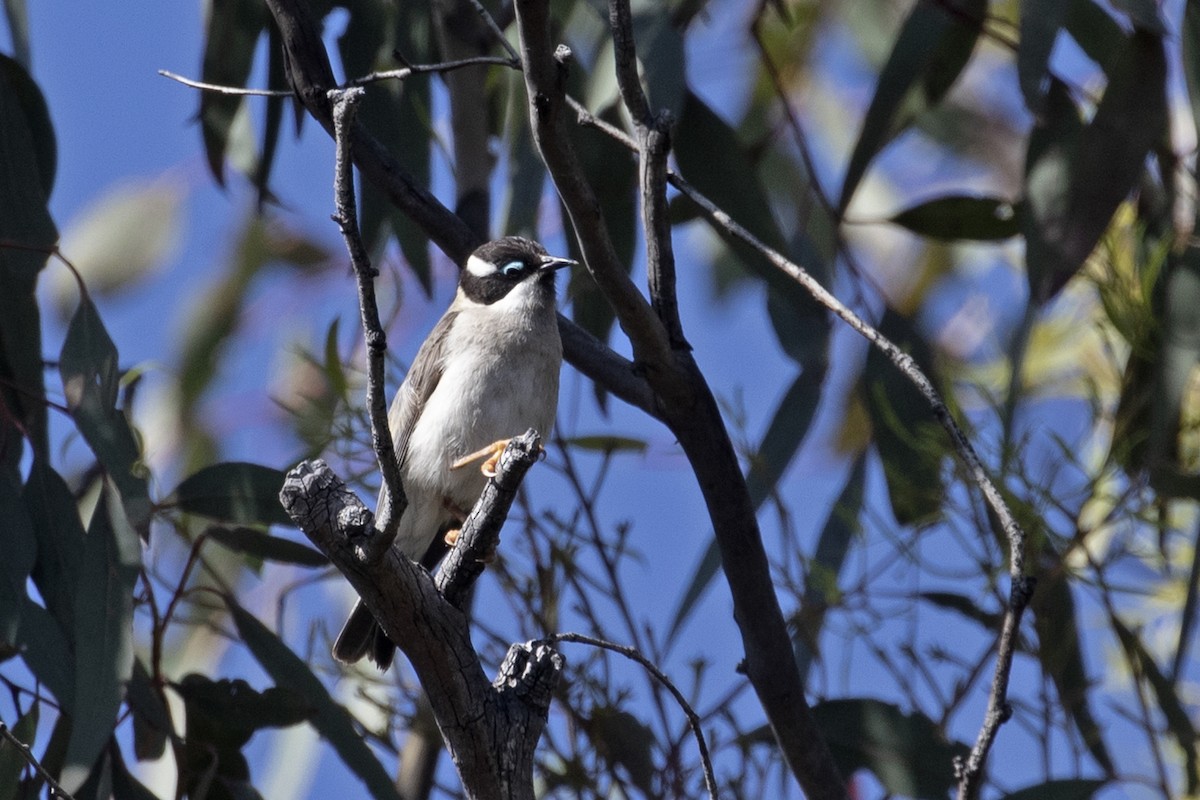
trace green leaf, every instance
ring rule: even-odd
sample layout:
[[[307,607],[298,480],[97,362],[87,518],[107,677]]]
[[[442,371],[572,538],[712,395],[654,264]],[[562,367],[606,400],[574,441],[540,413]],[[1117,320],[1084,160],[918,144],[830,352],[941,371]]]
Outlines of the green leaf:
[[[840,598],[839,584],[840,576],[854,539],[861,533],[860,515],[862,510],[866,475],[867,452],[863,451],[857,456],[839,496],[831,507],[812,557],[805,589],[805,599],[799,611],[794,617],[793,638],[802,682],[806,681],[813,659],[819,654],[820,635],[827,609]]]
[[[538,233],[538,218],[546,177],[546,170],[534,144],[528,113],[525,107],[525,85],[521,74],[506,72],[502,77],[506,93],[505,105],[505,129],[503,140],[508,146],[507,160],[508,174],[498,206],[502,210],[498,217],[503,221],[500,229],[508,233],[536,238]],[[586,157],[593,142],[599,146],[603,139],[598,137],[589,140],[589,147],[582,150],[579,155]],[[574,135],[575,125],[569,128]],[[569,291],[568,296],[575,297]]]
[[[655,114],[664,109],[670,113],[673,119],[678,119],[687,93],[685,48],[682,34],[675,26],[668,8],[658,3],[647,3],[634,10],[632,21],[638,56],[647,85],[647,94],[651,113]]]
[[[971,597],[949,592],[931,592],[919,592],[919,598],[941,608],[954,611],[966,618],[978,623],[984,630],[994,632],[999,631],[1003,620],[1003,614],[985,611],[979,606],[977,597]]]
[[[69,325],[62,348],[59,366],[66,402],[81,433],[119,490],[129,519],[143,537],[147,537],[152,507],[139,445],[126,417],[116,406],[120,378],[117,351],[88,295],[83,294]]]
[[[1046,303],[1074,276],[1095,247],[1120,203],[1126,199],[1144,170],[1147,154],[1166,134],[1166,58],[1161,38],[1136,30],[1122,50],[1108,86],[1091,122],[1078,133],[1078,116],[1067,90],[1056,81],[1052,82],[1044,120],[1031,135],[1026,164],[1026,213],[1022,225],[1027,241],[1027,270],[1032,301],[1039,305]]]
[[[206,536],[233,550],[261,559],[307,567],[328,567],[329,561],[322,553],[303,544],[267,534],[261,531],[245,527],[228,528],[217,526],[211,526],[204,531]]]
[[[907,525],[926,525],[941,517],[944,488],[942,465],[950,447],[946,437],[934,419],[929,403],[904,375],[876,348],[870,348],[862,375],[863,395],[872,422],[874,439],[883,465],[893,512],[898,522]],[[907,352],[927,375],[933,375],[933,353],[929,344],[908,320],[888,308],[878,329],[899,347]]]
[[[1098,64],[1108,76],[1112,77],[1117,57],[1124,47],[1127,40],[1127,35],[1118,22],[1095,0],[1070,0],[1064,28],[1082,49],[1086,55]]]
[[[620,264],[628,271],[632,270],[635,255],[638,220],[636,164],[630,153],[607,137],[597,137],[593,131],[578,129],[573,137],[581,167],[599,202],[601,214],[608,224],[610,236]],[[602,341],[608,342],[615,317],[610,303],[585,269],[570,270],[567,294],[571,301],[571,316],[575,322]],[[602,110],[597,116],[610,123],[621,125],[621,114],[614,104]],[[575,237],[568,236],[569,255],[582,262],[582,255]]]
[[[5,476],[0,473],[0,530],[4,545],[4,557],[0,561],[0,662],[18,652],[18,637],[21,621],[21,611],[27,598],[26,585],[37,557],[37,537],[28,511],[21,499],[21,491]],[[5,784],[0,778],[0,787]]]
[[[773,415],[756,454],[751,457],[746,480],[751,499],[756,510],[769,498],[801,445],[815,413],[821,392],[821,381],[806,372],[796,379],[785,394]],[[668,642],[674,638],[721,567],[720,553],[715,540],[711,540],[679,602],[668,633]]]
[[[838,205],[839,210],[845,210],[873,158],[921,113],[939,102],[958,78],[970,58],[987,12],[987,0],[964,0],[951,4],[920,0],[910,13],[880,74],[875,94],[865,116],[862,131],[849,161]]]
[[[201,81],[224,86],[244,87],[249,77],[257,42],[265,22],[265,8],[261,0],[212,0],[207,22]],[[203,90],[200,94],[199,118],[202,126],[202,135],[209,168],[217,184],[224,185],[224,159],[234,119],[246,97]]]
[[[125,515],[114,485],[106,483],[87,532],[75,601],[75,699],[72,715],[73,722],[62,779],[63,786],[71,793],[79,788],[87,778],[97,757],[113,734],[126,685],[133,673],[133,594],[141,567],[140,539]]]
[[[891,217],[890,221],[923,236],[944,240],[963,240],[998,241],[1017,235],[1020,231],[1019,221],[1011,203],[1000,198],[953,195],[937,198],[907,209]]]
[[[153,684],[149,673],[140,658],[135,657],[127,692],[126,701],[132,715],[135,754],[138,761],[153,760],[161,757],[165,751],[166,739],[174,733],[169,711],[163,698]]]
[[[966,757],[969,751],[965,745],[947,741],[932,720],[919,712],[905,713],[895,705],[872,699],[836,699],[818,703],[813,708],[813,713],[842,775],[850,775],[860,769],[870,770],[888,793],[925,800],[943,800],[956,786],[953,764],[956,757]]]
[[[16,800],[19,793],[21,775],[27,765],[24,755],[9,739],[0,740],[0,800]],[[32,746],[36,735],[40,706],[36,699],[27,711],[21,715],[15,723],[10,726],[10,731],[15,738],[26,745]]]
[[[37,458],[48,456],[45,390],[43,380],[41,325],[35,290],[38,274],[47,261],[47,252],[58,236],[47,207],[56,168],[56,141],[46,105],[36,84],[17,62],[0,54],[0,240],[20,243],[34,249],[0,248],[0,344],[0,374],[6,377],[0,384],[0,400],[9,411],[0,417],[0,437],[7,445],[0,449],[0,465],[15,473],[22,461],[23,439],[29,441]]]
[[[291,521],[284,511],[278,497],[285,479],[285,473],[269,467],[243,462],[224,462],[205,467],[183,481],[172,494],[175,504],[184,512],[240,524],[269,524],[292,525]]]
[[[564,444],[583,450],[608,454],[619,452],[644,453],[649,445],[643,440],[613,435],[595,435],[593,436],[578,436],[564,439]]]
[[[80,574],[85,535],[72,493],[58,473],[44,461],[39,459],[34,462],[24,488],[22,497],[37,540],[37,556],[31,575],[47,609],[64,631],[73,631],[74,598]]]
[[[1107,785],[1107,781],[1094,779],[1063,779],[1047,781],[1043,783],[1030,786],[1005,795],[1003,800],[1089,800],[1102,788]]]
[[[134,285],[156,271],[165,267],[178,248],[183,231],[183,203],[188,189],[183,182],[171,176],[125,181],[108,189],[75,217],[63,233],[61,248],[71,259],[90,290],[99,295],[114,293]],[[74,280],[66,270],[55,273],[54,289],[60,305],[66,306],[67,298],[74,298],[76,292]]]
[[[31,67],[31,53],[29,41],[29,26],[27,5],[24,0],[4,0],[4,6],[8,29],[16,61],[28,71]]]
[[[22,604],[21,617],[21,627],[18,635],[24,662],[40,683],[47,687],[65,710],[69,712],[74,708],[74,665],[69,644],[60,621],[44,608],[25,597]]]
[[[1085,668],[1077,620],[1077,610],[1070,587],[1061,571],[1048,572],[1040,579],[1031,603],[1039,645],[1037,653],[1043,672],[1053,683],[1065,711],[1075,726],[1092,756],[1107,774],[1113,774],[1115,768],[1104,741],[1101,728],[1091,713],[1088,690],[1092,685]]]
[[[378,82],[368,87],[358,115],[361,122],[405,167],[413,183],[426,190],[430,186],[432,148],[430,76],[411,76],[403,81]],[[337,45],[347,76],[360,76],[376,70],[397,68],[393,53],[397,50],[415,64],[430,60],[429,12],[407,3],[393,4],[380,3],[357,5]],[[360,220],[364,239],[376,260],[381,256],[390,234],[395,235],[406,261],[428,296],[432,291],[432,274],[427,235],[371,183],[362,180]]]
[[[1184,705],[1172,682],[1162,671],[1137,634],[1126,626],[1114,615],[1110,615],[1110,621],[1128,660],[1138,674],[1150,687],[1167,723],[1167,727],[1175,739],[1184,757],[1188,796],[1195,796],[1200,786],[1200,758],[1197,751],[1197,731],[1191,720],[1190,712]]]
[[[345,708],[333,701],[325,687],[306,664],[277,637],[229,596],[226,600],[241,638],[259,663],[279,686],[298,692],[317,710],[311,724],[333,747],[347,767],[363,781],[371,795],[379,800],[398,800],[397,791],[389,776],[356,729],[354,719]]]
[[[1072,0],[1021,0],[1019,24],[1020,44],[1017,54],[1017,64],[1019,84],[1027,106],[1035,116],[1040,114],[1044,104],[1050,58],[1058,33],[1067,17],[1067,12]]]
[[[633,714],[608,706],[597,706],[581,724],[598,751],[612,764],[622,766],[628,772],[633,784],[649,797],[655,796],[653,784],[656,770],[653,761],[652,752],[656,739],[652,731]]]

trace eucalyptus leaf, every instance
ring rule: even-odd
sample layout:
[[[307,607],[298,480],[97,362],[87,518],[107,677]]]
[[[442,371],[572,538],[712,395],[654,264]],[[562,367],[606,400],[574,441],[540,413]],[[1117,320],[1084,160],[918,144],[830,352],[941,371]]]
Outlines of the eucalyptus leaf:
[[[269,467],[243,462],[224,462],[205,467],[182,481],[172,494],[175,504],[183,511],[210,518],[241,524],[273,524],[290,525],[291,521],[283,509],[278,496],[285,479],[284,472]]]
[[[201,74],[204,82],[225,86],[244,87],[249,77],[258,40],[265,24],[265,6],[258,0],[212,0],[206,24],[204,53]],[[243,95],[204,91],[198,93],[200,98],[199,116],[204,145],[210,172],[219,185],[224,185],[224,160],[234,119],[246,99]]]
[[[920,235],[942,240],[1000,241],[1016,235],[1021,231],[1019,221],[1011,203],[1000,198],[954,195],[937,198],[904,210],[892,216],[890,221]]]

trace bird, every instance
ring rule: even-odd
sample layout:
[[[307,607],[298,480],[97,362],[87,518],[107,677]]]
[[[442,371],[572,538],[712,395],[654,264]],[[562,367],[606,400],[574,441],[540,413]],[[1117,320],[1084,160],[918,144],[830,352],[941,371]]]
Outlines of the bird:
[[[478,499],[506,439],[533,428],[546,435],[555,421],[562,354],[555,303],[555,276],[559,269],[577,264],[573,259],[551,256],[540,243],[520,236],[506,236],[479,246],[465,261],[453,301],[422,344],[389,409],[388,418],[408,506],[400,518],[394,549],[431,570],[449,548],[442,536],[457,527]],[[395,648],[360,598],[335,641],[332,655],[342,663],[354,663],[366,656],[384,671],[392,664]],[[386,515],[388,489],[382,487],[377,507],[379,515]],[[492,457],[479,470],[471,462],[490,453]],[[383,531],[389,520],[377,516],[376,527]]]

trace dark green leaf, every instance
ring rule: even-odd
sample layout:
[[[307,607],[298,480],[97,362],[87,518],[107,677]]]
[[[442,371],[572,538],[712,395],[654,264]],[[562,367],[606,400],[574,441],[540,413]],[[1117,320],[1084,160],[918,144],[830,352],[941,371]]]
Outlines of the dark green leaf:
[[[0,800],[14,800],[18,797],[19,779],[27,764],[25,757],[15,745],[6,739],[0,741]],[[16,739],[24,744],[32,746],[37,730],[40,706],[36,700],[28,710],[9,728]]]
[[[634,12],[632,20],[638,55],[647,84],[647,92],[651,113],[656,114],[661,110],[669,111],[673,119],[678,119],[687,92],[685,51],[682,33],[673,23],[669,9],[662,4],[651,3],[643,5]]]
[[[110,748],[110,754],[112,758],[112,800],[158,800],[160,799],[132,775],[125,764],[119,750],[114,741]]]
[[[164,752],[167,738],[174,731],[169,711],[161,695],[152,683],[150,674],[140,659],[135,657],[126,699],[133,720],[135,756],[140,761],[159,759]]]
[[[685,100],[674,138],[674,152],[682,172],[693,185],[712,202],[729,213],[768,246],[782,252],[787,250],[787,243],[776,222],[766,194],[757,177],[755,167],[735,131],[697,96],[689,92]],[[714,158],[712,153],[721,153],[721,158]]]
[[[891,53],[880,74],[878,85],[865,117],[861,134],[849,161],[838,205],[839,209],[845,210],[873,158],[923,111],[937,104],[958,78],[970,59],[987,11],[987,0],[966,0],[953,4],[920,0],[904,22]]]
[[[184,480],[173,493],[173,498],[180,509],[189,513],[240,524],[273,524],[290,525],[291,521],[284,511],[278,497],[285,478],[285,473],[269,467],[243,462],[225,462],[206,467]]]
[[[839,579],[852,543],[861,531],[860,514],[862,510],[865,482],[867,455],[865,451],[857,456],[840,495],[831,507],[810,563],[803,605],[795,616],[792,634],[802,681],[806,681],[812,661],[819,654],[820,636],[827,610],[840,596]]]
[[[57,240],[57,231],[47,208],[55,173],[56,144],[46,105],[35,83],[18,63],[0,54],[0,240],[19,243],[33,249],[0,247],[0,370],[0,401],[9,411],[0,417],[0,439],[7,445],[0,449],[0,465],[14,476],[21,462],[24,439],[29,441],[37,458],[48,456],[40,315],[34,291],[39,271],[45,266],[48,251]]]
[[[126,417],[116,406],[120,378],[117,350],[108,334],[90,297],[83,293],[78,307],[70,322],[62,348],[59,366],[66,401],[79,429],[102,465],[115,482],[129,518],[141,535],[147,536],[152,508],[139,446]]]
[[[871,418],[874,438],[883,465],[893,512],[900,523],[908,525],[926,525],[940,518],[945,487],[942,477],[942,465],[949,449],[948,439],[934,419],[928,402],[912,384],[877,348],[870,348],[863,374],[864,398]],[[933,375],[933,354],[929,344],[908,320],[888,308],[879,326],[881,332],[910,355],[926,375]]]
[[[1092,779],[1064,779],[1053,780],[1027,787],[1005,795],[1003,800],[1089,800],[1102,788],[1107,785],[1107,781]]]
[[[774,492],[775,487],[798,450],[810,425],[820,397],[821,381],[806,372],[795,380],[777,407],[756,454],[751,457],[747,479],[747,487],[756,510]],[[721,567],[720,554],[714,539],[709,544],[683,594],[673,617],[667,639],[672,639],[678,632]]]
[[[1019,18],[1020,45],[1017,55],[1017,63],[1019,84],[1027,106],[1036,117],[1043,108],[1050,58],[1058,33],[1066,18],[1068,9],[1072,0],[1021,0]]]
[[[622,266],[628,271],[632,270],[635,257],[637,222],[637,175],[635,162],[628,151],[606,137],[597,137],[593,131],[581,129],[574,136],[581,167],[600,204],[602,216],[607,222],[615,251]],[[570,272],[567,294],[571,301],[571,314],[574,321],[602,341],[607,342],[615,319],[611,305],[585,269],[575,269]],[[615,106],[610,106],[597,115],[605,121],[620,125],[620,114]],[[583,257],[574,236],[567,237],[570,256],[579,261]]]
[[[69,712],[74,706],[74,665],[69,644],[60,621],[45,609],[27,598],[23,602],[19,638],[24,662],[34,676],[51,691],[62,707]]]
[[[1127,35],[1116,20],[1096,0],[1071,0],[1065,25],[1067,31],[1086,54],[1094,61],[1111,77],[1118,56],[1125,46],[1127,39]]]
[[[1002,614],[984,611],[978,604],[978,598],[970,597],[949,592],[922,592],[918,595],[923,599],[941,608],[952,610],[977,623],[987,631],[995,632],[999,630],[1002,622]]]
[[[1144,31],[1159,37],[1163,37],[1168,34],[1168,29],[1163,20],[1156,0],[1113,0],[1113,6],[1127,15],[1136,30]]]
[[[379,82],[369,86],[359,112],[359,119],[394,157],[403,163],[412,181],[419,187],[429,188],[431,171],[431,90],[429,76],[411,76],[403,81]],[[397,68],[392,53],[398,50],[414,64],[429,60],[429,10],[415,8],[411,3],[389,4],[358,4],[338,42],[339,53],[348,76],[359,76],[377,70]],[[361,225],[365,241],[375,257],[381,256],[390,235],[395,235],[406,261],[428,296],[432,290],[432,276],[427,237],[409,217],[397,210],[385,194],[365,180],[361,187]]]
[[[1026,165],[1026,212],[1022,225],[1027,241],[1027,267],[1032,301],[1040,305],[1051,299],[1081,267],[1108,226],[1115,210],[1128,196],[1145,167],[1146,154],[1166,134],[1166,59],[1162,41],[1151,33],[1135,32],[1121,52],[1108,86],[1091,122],[1078,133],[1078,115],[1066,89],[1055,80],[1048,95],[1045,119],[1032,133]]]
[[[656,740],[652,731],[633,714],[607,706],[593,708],[591,715],[582,724],[598,751],[611,763],[622,766],[629,773],[632,783],[648,797],[654,796],[653,783],[655,769],[651,753]]]
[[[593,436],[579,436],[565,439],[564,443],[570,446],[585,450],[609,454],[617,452],[632,452],[641,453],[646,451],[648,445],[644,440],[612,435],[597,435]]]
[[[303,544],[267,534],[261,531],[244,527],[227,528],[218,526],[211,526],[204,531],[208,537],[234,550],[262,559],[308,567],[321,567],[328,566],[328,559],[320,552]]]
[[[208,16],[201,80],[223,86],[244,87],[249,77],[258,40],[265,22],[265,8],[261,0],[213,0]],[[224,185],[224,160],[232,123],[240,107],[247,100],[244,96],[205,91],[200,93],[199,116],[204,144],[210,171],[218,184]]]
[[[956,757],[965,757],[969,750],[964,744],[948,742],[930,719],[918,712],[906,714],[896,706],[874,699],[840,699],[821,702],[813,707],[813,714],[843,775],[850,775],[860,769],[869,769],[889,793],[924,800],[943,800],[956,785],[953,764]]]
[[[85,535],[72,493],[58,473],[40,458],[33,464],[22,495],[37,541],[37,556],[31,575],[47,609],[59,623],[63,631],[73,632],[74,599],[79,579]]]
[[[1091,685],[1084,663],[1077,619],[1077,612],[1070,586],[1061,572],[1048,572],[1039,582],[1031,603],[1039,645],[1037,652],[1043,672],[1053,682],[1065,711],[1074,724],[1092,756],[1106,773],[1112,774],[1115,768],[1103,739],[1102,730],[1091,713],[1088,691]]]
[[[1183,56],[1181,64],[1190,100],[1193,123],[1200,127],[1200,3],[1188,1],[1185,5],[1181,35],[1181,40]]]
[[[1110,621],[1132,667],[1150,687],[1167,722],[1168,729],[1174,737],[1184,757],[1188,796],[1194,796],[1200,787],[1200,759],[1197,752],[1197,731],[1191,720],[1190,712],[1185,706],[1171,681],[1162,671],[1137,634],[1122,623],[1118,617],[1111,615]]]
[[[340,705],[335,703],[324,686],[307,665],[277,637],[231,598],[226,600],[243,641],[260,664],[279,686],[300,693],[316,710],[316,715],[311,721],[312,725],[334,748],[347,767],[363,781],[371,795],[379,800],[398,800],[397,792],[390,778],[356,729],[352,716]]]
[[[31,54],[29,40],[29,26],[27,6],[25,0],[4,0],[5,15],[16,61],[28,70],[31,63]]]
[[[967,240],[990,241],[1004,240],[1020,233],[1020,226],[1012,205],[1007,201],[996,198],[963,196],[944,196],[909,208],[891,217],[890,221],[923,236],[944,240]]]
[[[21,491],[5,475],[0,475],[0,535],[3,539],[4,558],[0,560],[0,661],[5,660],[16,652],[22,609],[27,596],[26,585],[37,556],[37,537],[28,511],[21,498]],[[5,784],[0,779],[0,787]]]
[[[537,238],[539,210],[546,178],[545,166],[539,156],[533,138],[528,114],[524,106],[525,86],[521,74],[507,73],[502,77],[507,94],[504,142],[508,145],[508,177],[501,205],[502,231]],[[585,156],[590,150],[591,142],[600,143],[601,138],[594,138],[581,154]]]
[[[75,601],[75,703],[72,711],[73,723],[62,779],[64,787],[73,792],[83,783],[100,753],[113,734],[125,687],[131,676],[133,665],[133,594],[141,566],[140,539],[126,517],[115,487],[106,482],[87,532]]]

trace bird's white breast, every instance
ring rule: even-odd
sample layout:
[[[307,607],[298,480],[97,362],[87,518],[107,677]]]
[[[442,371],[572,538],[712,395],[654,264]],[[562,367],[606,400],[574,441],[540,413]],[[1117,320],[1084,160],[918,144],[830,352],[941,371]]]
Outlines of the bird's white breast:
[[[444,496],[465,512],[473,506],[486,481],[477,463],[452,471],[449,464],[495,441],[517,435],[532,427],[548,437],[554,422],[562,354],[552,297],[531,282],[516,287],[504,298],[490,305],[472,304],[460,295],[450,310],[458,312],[443,348],[443,374],[410,433],[403,479],[411,495],[425,496],[427,505]],[[415,525],[428,525],[428,520],[412,520]]]

